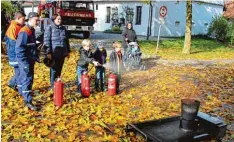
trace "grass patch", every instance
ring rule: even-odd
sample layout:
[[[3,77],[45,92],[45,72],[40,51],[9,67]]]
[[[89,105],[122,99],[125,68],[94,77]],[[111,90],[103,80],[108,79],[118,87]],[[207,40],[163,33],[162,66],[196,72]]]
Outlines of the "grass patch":
[[[234,48],[230,48],[224,44],[220,43],[217,43],[215,40],[209,39],[193,38],[192,41],[191,54],[187,55],[183,54],[182,51],[184,44],[184,38],[178,38],[180,39],[172,40],[166,40],[160,41],[159,46],[158,55],[162,57],[160,58],[167,59],[174,59],[178,60],[187,59],[202,59],[206,60],[213,59],[233,59],[234,57]],[[140,46],[143,53],[147,55],[155,55],[157,42],[155,41],[140,41]]]

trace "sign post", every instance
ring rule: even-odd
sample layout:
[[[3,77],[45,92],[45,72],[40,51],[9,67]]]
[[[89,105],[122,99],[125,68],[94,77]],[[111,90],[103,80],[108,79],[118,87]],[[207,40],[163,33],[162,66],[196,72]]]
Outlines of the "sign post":
[[[157,55],[159,43],[160,33],[161,25],[160,23],[159,29],[157,41],[156,54]]]
[[[167,10],[166,6],[162,6],[162,8],[161,6],[159,11],[160,17],[159,16],[160,23],[158,33],[157,43],[156,50],[156,56],[158,52],[159,43],[160,35],[161,27],[164,23],[165,25],[165,18],[164,18],[167,14]]]

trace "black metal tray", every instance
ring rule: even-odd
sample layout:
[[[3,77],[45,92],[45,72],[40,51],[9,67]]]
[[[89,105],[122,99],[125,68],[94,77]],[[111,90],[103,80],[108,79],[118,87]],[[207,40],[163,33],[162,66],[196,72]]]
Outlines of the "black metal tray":
[[[168,118],[156,120],[148,121],[140,123],[128,124],[126,130],[128,132],[136,132],[140,134],[145,138],[147,142],[180,142],[199,141],[215,139],[215,140],[220,141],[225,136],[226,132],[226,124],[222,121],[216,118],[204,113],[200,112],[199,111],[196,119],[197,121],[197,129],[194,131],[186,131],[180,128],[180,116],[176,116]]]

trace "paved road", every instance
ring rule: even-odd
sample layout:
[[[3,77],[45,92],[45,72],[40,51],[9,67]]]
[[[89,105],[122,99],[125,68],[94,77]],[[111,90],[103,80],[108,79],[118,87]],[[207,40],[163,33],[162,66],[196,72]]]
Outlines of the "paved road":
[[[95,31],[91,34],[90,39],[93,40],[106,40],[111,41],[122,40],[122,36],[121,34],[117,34],[105,33],[99,31]],[[72,38],[83,39],[82,34],[72,34]],[[146,40],[146,36],[142,36],[138,35],[137,38],[138,36],[138,40]],[[157,40],[157,37],[153,37],[151,36],[150,35],[149,40]],[[174,38],[161,38],[161,40],[165,40],[172,39]]]
[[[122,40],[122,36],[121,34],[117,34],[105,33],[98,31],[94,31],[91,35],[89,39],[91,39],[94,45],[92,46],[95,47],[96,47],[97,42],[101,40],[104,40],[105,46],[107,50],[108,56],[112,50],[112,42],[116,41],[120,41]],[[81,40],[83,40],[83,35],[81,34],[72,34],[70,38],[71,39],[70,42],[71,47],[79,49],[77,48],[81,47]],[[146,36],[138,36],[138,40],[146,40]],[[38,31],[36,31],[36,37],[37,37],[43,34],[42,33]],[[157,40],[157,37],[153,37],[151,36],[150,35],[149,40]],[[167,39],[173,40],[173,38],[159,38],[162,40],[169,40]],[[43,36],[42,37],[43,39]]]
[[[91,34],[90,38],[93,42],[95,47],[95,45],[96,43],[101,40],[104,40],[106,49],[107,49],[108,55],[109,55],[112,50],[112,42],[116,41],[120,41],[122,40],[122,36],[121,34],[117,34],[105,33],[97,31],[95,31]],[[83,35],[81,34],[73,34],[71,35],[72,43],[71,41],[71,46],[76,47],[81,47],[81,46],[80,42],[76,42],[76,40],[81,40],[83,39]],[[146,40],[146,36],[138,36],[138,40]],[[150,35],[149,40],[157,40],[157,37],[151,37]],[[161,38],[161,40],[169,40],[167,39],[173,40],[173,38]]]

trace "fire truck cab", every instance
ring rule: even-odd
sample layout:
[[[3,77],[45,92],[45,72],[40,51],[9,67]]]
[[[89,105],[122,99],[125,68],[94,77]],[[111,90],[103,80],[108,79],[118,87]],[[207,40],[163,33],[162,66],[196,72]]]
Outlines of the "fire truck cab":
[[[52,15],[56,13],[60,15],[61,15],[63,24],[67,29],[69,33],[82,33],[84,38],[89,38],[90,34],[94,29],[93,24],[95,23],[94,10],[94,5],[93,1],[66,1],[58,0],[49,3],[43,4],[39,4],[38,8],[38,12],[41,17],[41,21],[40,28],[42,32],[46,27],[50,24]]]

